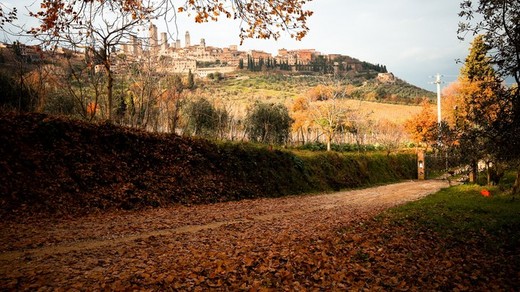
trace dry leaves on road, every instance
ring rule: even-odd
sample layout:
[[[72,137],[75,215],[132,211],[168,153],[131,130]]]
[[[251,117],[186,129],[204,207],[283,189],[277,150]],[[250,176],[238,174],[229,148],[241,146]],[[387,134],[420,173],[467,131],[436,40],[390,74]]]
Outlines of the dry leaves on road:
[[[514,264],[515,257],[502,251],[492,254],[481,254],[477,246],[454,245],[425,230],[415,230],[389,222],[372,219],[379,211],[404,201],[416,199],[445,186],[444,182],[409,182],[383,187],[325,195],[253,200],[206,205],[103,214],[80,218],[48,221],[25,225],[13,223],[2,223],[0,263],[0,286],[7,289],[75,289],[84,290],[101,289],[120,290],[137,289],[160,290],[254,290],[261,288],[304,290],[320,289],[325,290],[365,289],[374,290],[504,290],[518,285]]]

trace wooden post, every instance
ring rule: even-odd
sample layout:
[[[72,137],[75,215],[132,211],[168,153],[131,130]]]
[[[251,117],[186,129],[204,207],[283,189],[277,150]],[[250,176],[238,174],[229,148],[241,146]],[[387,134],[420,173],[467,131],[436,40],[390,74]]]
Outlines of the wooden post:
[[[425,180],[425,155],[424,151],[419,151],[418,154],[418,179],[421,180]]]
[[[470,167],[469,180],[470,183],[475,183],[477,182],[478,168],[477,162],[474,160],[473,159],[470,163]]]

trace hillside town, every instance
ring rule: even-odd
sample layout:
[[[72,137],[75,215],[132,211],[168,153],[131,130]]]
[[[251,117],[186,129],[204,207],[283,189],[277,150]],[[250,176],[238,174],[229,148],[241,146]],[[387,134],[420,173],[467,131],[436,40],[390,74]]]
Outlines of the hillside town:
[[[118,48],[117,55],[122,55],[131,60],[137,61],[148,57],[158,62],[158,71],[174,73],[186,73],[190,71],[204,78],[207,74],[219,72],[225,74],[244,66],[243,62],[247,60],[254,62],[266,62],[271,59],[274,64],[286,64],[290,70],[296,71],[299,66],[307,66],[317,59],[321,59],[333,64],[337,72],[342,68],[348,68],[353,71],[363,71],[363,62],[353,58],[339,54],[333,54],[323,55],[314,49],[306,49],[288,50],[284,48],[278,50],[278,54],[274,56],[270,53],[258,50],[239,51],[237,45],[221,48],[208,45],[203,37],[198,43],[192,42],[190,32],[186,31],[183,44],[178,38],[173,43],[168,43],[168,34],[164,32],[158,33],[157,25],[151,24],[149,28],[148,39],[140,39],[134,35],[129,42],[123,44]]]
[[[322,54],[315,49],[302,49],[290,50],[283,48],[278,50],[277,55],[258,50],[239,51],[237,44],[222,48],[208,45],[203,37],[197,44],[191,40],[190,32],[186,31],[183,42],[179,39],[169,42],[169,35],[165,32],[159,33],[156,25],[150,24],[147,37],[138,37],[135,33],[126,41],[116,46],[110,48],[111,56],[111,69],[116,73],[126,71],[129,64],[140,63],[153,63],[153,69],[159,73],[167,73],[186,74],[190,72],[200,77],[205,77],[217,73],[225,75],[240,69],[256,66],[261,70],[268,68],[279,68],[289,71],[311,71],[336,74],[350,72],[354,74],[365,71],[374,71],[378,73],[378,79],[382,82],[394,82],[396,77],[391,73],[387,73],[385,66],[375,65],[341,54]],[[92,56],[92,48],[81,51],[68,49],[57,46],[53,52],[55,56],[71,55],[78,59],[85,58],[97,72],[104,71],[103,65]],[[38,45],[27,45],[18,43],[17,47],[18,53],[26,60],[32,63],[40,62],[49,52],[45,51]],[[13,50],[13,44],[0,43],[0,49],[6,48]]]

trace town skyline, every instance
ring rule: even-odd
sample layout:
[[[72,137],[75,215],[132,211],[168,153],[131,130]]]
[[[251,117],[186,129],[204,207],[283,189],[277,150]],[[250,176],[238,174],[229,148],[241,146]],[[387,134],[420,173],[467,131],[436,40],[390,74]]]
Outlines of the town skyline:
[[[348,0],[330,0],[326,2],[320,1],[313,1],[306,4],[306,8],[315,12],[309,20],[310,33],[301,41],[296,41],[283,33],[277,41],[269,40],[247,39],[240,46],[239,32],[240,22],[222,18],[217,22],[195,23],[193,17],[185,13],[177,13],[175,22],[159,19],[157,23],[159,30],[166,31],[176,39],[189,30],[194,41],[204,37],[207,44],[218,47],[226,47],[235,43],[240,51],[260,50],[274,54],[278,49],[285,48],[289,50],[313,48],[324,54],[338,53],[376,64],[384,64],[398,77],[419,87],[434,91],[435,87],[432,76],[438,73],[445,75],[444,80],[447,84],[455,80],[462,65],[455,60],[464,60],[473,37],[468,35],[466,41],[458,41],[456,33],[458,22],[459,3],[446,0],[441,0],[434,3],[418,2],[410,0],[400,0],[396,2],[388,3],[382,0],[376,0],[364,3]],[[36,24],[28,15],[29,9],[38,9],[32,0],[0,0],[7,7],[19,7],[20,20],[28,27]]]

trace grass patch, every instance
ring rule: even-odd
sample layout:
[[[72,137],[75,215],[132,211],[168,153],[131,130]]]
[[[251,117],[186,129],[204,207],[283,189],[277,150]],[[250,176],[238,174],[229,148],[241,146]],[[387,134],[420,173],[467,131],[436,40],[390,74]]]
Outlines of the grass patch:
[[[461,185],[442,190],[437,193],[419,201],[413,202],[388,211],[381,216],[387,217],[395,224],[412,226],[417,229],[434,231],[454,242],[462,243],[472,241],[478,241],[493,248],[499,248],[514,247],[520,245],[520,201],[513,199],[501,191],[500,187],[489,189],[493,197],[483,197],[480,192],[484,187],[473,185]]]

